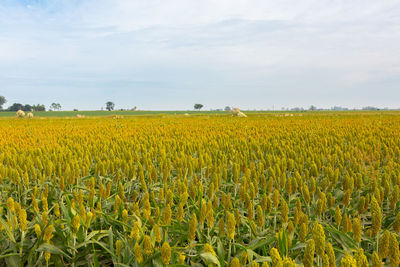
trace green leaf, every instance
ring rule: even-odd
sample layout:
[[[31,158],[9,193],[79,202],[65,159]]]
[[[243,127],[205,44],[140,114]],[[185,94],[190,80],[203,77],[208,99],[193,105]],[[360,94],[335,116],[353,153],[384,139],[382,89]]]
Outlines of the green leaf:
[[[50,252],[51,254],[62,255],[69,259],[71,259],[71,257],[67,254],[64,252],[59,248],[53,245],[47,243],[43,243],[43,244],[39,246],[39,248],[35,251],[41,252],[45,251],[46,252]]]
[[[209,252],[205,252],[200,254],[201,258],[208,264],[209,263],[213,263],[220,267],[220,263],[216,256],[215,256]]]

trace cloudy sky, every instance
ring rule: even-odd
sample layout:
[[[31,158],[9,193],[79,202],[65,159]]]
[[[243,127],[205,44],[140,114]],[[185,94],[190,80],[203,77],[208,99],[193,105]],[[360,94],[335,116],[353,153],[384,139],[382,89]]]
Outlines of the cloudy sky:
[[[354,0],[279,0],[141,0],[0,0],[0,94],[8,99],[7,105],[16,102],[27,104],[60,102],[64,109],[99,109],[108,100],[114,101],[117,108],[131,108],[162,110],[191,109],[194,103],[203,103],[206,109],[223,107],[227,105],[251,109],[265,109],[315,105],[319,107],[330,107],[336,105],[351,107],[374,106],[400,108],[400,1]]]

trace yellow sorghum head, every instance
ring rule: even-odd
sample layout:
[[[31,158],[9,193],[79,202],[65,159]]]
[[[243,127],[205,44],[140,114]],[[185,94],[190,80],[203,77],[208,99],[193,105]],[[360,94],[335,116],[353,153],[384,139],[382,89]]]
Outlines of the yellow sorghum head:
[[[234,239],[235,229],[235,227],[236,223],[234,214],[228,211],[227,214],[227,220],[226,224],[227,228],[227,235],[230,240]]]
[[[336,265],[336,259],[332,244],[329,242],[327,242],[326,247],[326,254],[328,255],[329,259],[329,267],[335,267]]]
[[[288,224],[287,229],[289,235],[292,234],[295,228],[295,227],[292,220],[290,220]]]
[[[281,217],[282,223],[287,223],[288,219],[289,208],[288,207],[287,202],[283,199],[281,203]]]
[[[361,220],[359,218],[355,218],[353,221],[353,226],[354,240],[358,243],[362,242],[361,241],[362,227]]]
[[[264,224],[264,214],[261,206],[259,205],[257,205],[256,212],[257,219],[257,223],[258,227],[262,228]]]
[[[325,267],[330,267],[330,265],[329,256],[325,253],[322,259],[322,266]]]
[[[177,220],[180,222],[182,222],[184,214],[184,205],[183,203],[179,203],[178,207],[177,216]]]
[[[272,263],[272,266],[282,266],[282,259],[280,255],[278,250],[276,248],[272,248],[270,251],[270,255]]]
[[[289,257],[285,257],[283,261],[283,267],[296,267],[296,264],[294,260]]]
[[[341,267],[357,267],[357,263],[356,261],[351,255],[347,254],[341,259]]]
[[[160,226],[159,228],[158,224],[156,224],[153,226],[153,230],[155,237],[155,239],[157,243],[161,243],[162,239]]]
[[[43,211],[41,215],[42,225],[45,226],[47,225],[48,221],[48,219],[47,212]]]
[[[240,267],[240,262],[238,258],[236,257],[235,257],[231,260],[230,267]]]
[[[77,213],[73,219],[73,229],[75,233],[79,231],[80,225],[80,219],[78,214]]]
[[[138,243],[137,241],[134,246],[134,253],[137,263],[141,264],[143,261],[143,254],[142,249]]]
[[[325,250],[325,233],[323,228],[322,225],[317,222],[315,222],[313,229],[313,239],[315,243],[316,253],[321,257],[323,257]]]
[[[51,253],[49,252],[45,252],[45,259],[47,263],[49,261],[51,257]]]
[[[152,254],[153,252],[153,247],[151,239],[149,235],[145,235],[143,241],[143,247],[145,255],[147,255],[147,256]]]
[[[300,226],[299,236],[302,241],[304,242],[306,239],[306,237],[308,233],[308,227],[306,223],[301,223]]]
[[[399,244],[397,240],[396,235],[392,233],[390,236],[389,245],[389,259],[392,266],[398,266],[400,262],[400,257]]]
[[[400,232],[400,212],[398,212],[395,218],[395,220],[393,224],[393,230],[398,233]]]
[[[14,201],[12,197],[10,197],[7,199],[7,203],[6,204],[8,208],[11,212],[15,212],[14,203]]]
[[[310,239],[307,244],[305,250],[304,254],[303,263],[304,267],[312,267],[313,265],[314,257],[315,247],[315,243],[313,239]]]
[[[273,203],[274,208],[277,208],[280,202],[280,194],[278,190],[276,188],[273,193],[273,199],[272,197]]]
[[[207,208],[207,226],[210,230],[213,227],[214,223],[214,211],[213,206],[211,201],[208,201]]]
[[[140,232],[138,222],[135,221],[133,225],[132,230],[130,236],[132,238],[139,239],[140,235],[139,237],[139,230]]]
[[[166,265],[168,265],[170,263],[171,255],[171,248],[168,242],[166,241],[165,241],[162,246],[161,249],[161,256],[162,262]]]
[[[340,226],[340,225],[342,221],[342,216],[341,211],[339,205],[337,205],[335,209],[335,221],[338,226]]]
[[[206,243],[203,248],[204,250],[204,252],[208,252],[215,256],[216,256],[216,254],[213,248],[210,244]]]
[[[21,231],[24,231],[26,229],[27,225],[27,213],[24,209],[20,209],[19,214],[20,227]]]
[[[218,223],[218,226],[219,234],[222,238],[223,237],[225,236],[225,223],[223,219],[224,218],[221,218]]]
[[[375,250],[372,255],[372,266],[375,267],[382,267],[382,261],[380,257],[376,252]]]
[[[43,240],[47,243],[50,243],[50,241],[53,236],[54,226],[51,224],[47,226],[44,232]]]
[[[378,248],[378,252],[381,259],[383,259],[387,257],[389,253],[389,248],[390,232],[387,230],[385,230],[379,239]]]
[[[171,206],[169,203],[165,208],[163,214],[163,221],[164,225],[170,225],[171,221],[172,213]]]
[[[355,258],[356,258],[357,266],[360,267],[369,267],[368,259],[367,258],[364,253],[364,251],[361,247],[357,252]]]
[[[184,253],[183,252],[179,252],[178,255],[178,263],[180,264],[184,264],[186,257]]]
[[[35,224],[35,229],[34,227],[37,238],[40,238],[41,234],[41,228],[39,224]]]
[[[188,240],[191,241],[195,239],[196,237],[197,221],[197,217],[195,213],[193,213],[189,224],[188,235]]]
[[[121,240],[117,240],[115,246],[116,247],[115,249],[115,253],[118,257],[120,255],[123,247],[123,242]]]
[[[371,200],[371,209],[372,231],[373,236],[376,236],[381,228],[382,220],[382,212],[379,204],[375,197],[373,196]]]
[[[86,227],[89,228],[93,218],[94,214],[92,212],[88,212],[86,216]]]
[[[246,265],[248,260],[248,255],[246,250],[243,250],[241,253],[240,258],[240,262],[242,265]]]
[[[122,212],[122,218],[124,223],[127,223],[128,219],[128,212],[125,208]]]
[[[60,208],[58,203],[56,203],[54,207],[54,213],[56,217],[59,217],[60,215]]]
[[[14,209],[16,214],[18,215],[21,209],[21,205],[16,201],[14,201]]]

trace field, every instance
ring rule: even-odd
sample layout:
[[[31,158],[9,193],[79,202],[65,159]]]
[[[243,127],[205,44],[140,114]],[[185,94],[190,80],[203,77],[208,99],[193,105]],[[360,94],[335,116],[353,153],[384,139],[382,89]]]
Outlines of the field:
[[[400,226],[400,112],[348,112],[344,113],[316,112],[289,116],[279,113],[269,114],[255,113],[243,118],[203,113],[201,117],[167,114],[163,116],[88,117],[82,118],[1,118],[0,123],[0,242],[0,266],[229,266],[398,266],[400,262],[399,240]]]

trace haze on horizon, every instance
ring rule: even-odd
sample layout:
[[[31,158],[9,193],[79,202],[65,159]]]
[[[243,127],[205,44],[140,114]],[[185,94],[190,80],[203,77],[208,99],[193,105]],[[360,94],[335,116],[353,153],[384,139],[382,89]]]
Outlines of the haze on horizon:
[[[117,109],[137,107],[143,110],[167,110],[192,109],[194,103],[203,103],[205,109],[238,106],[244,109],[267,109],[285,107],[307,107],[311,105],[326,108],[338,105],[351,108],[369,106],[400,108],[400,1],[382,1],[362,0],[348,1],[308,0],[302,1],[242,0],[198,1],[176,0],[167,1],[153,0],[142,1],[128,0],[0,0],[0,94],[8,99],[6,107],[12,103],[33,104],[41,103],[47,106],[53,102],[61,103],[64,110],[78,109],[99,109],[108,100],[115,102]]]

